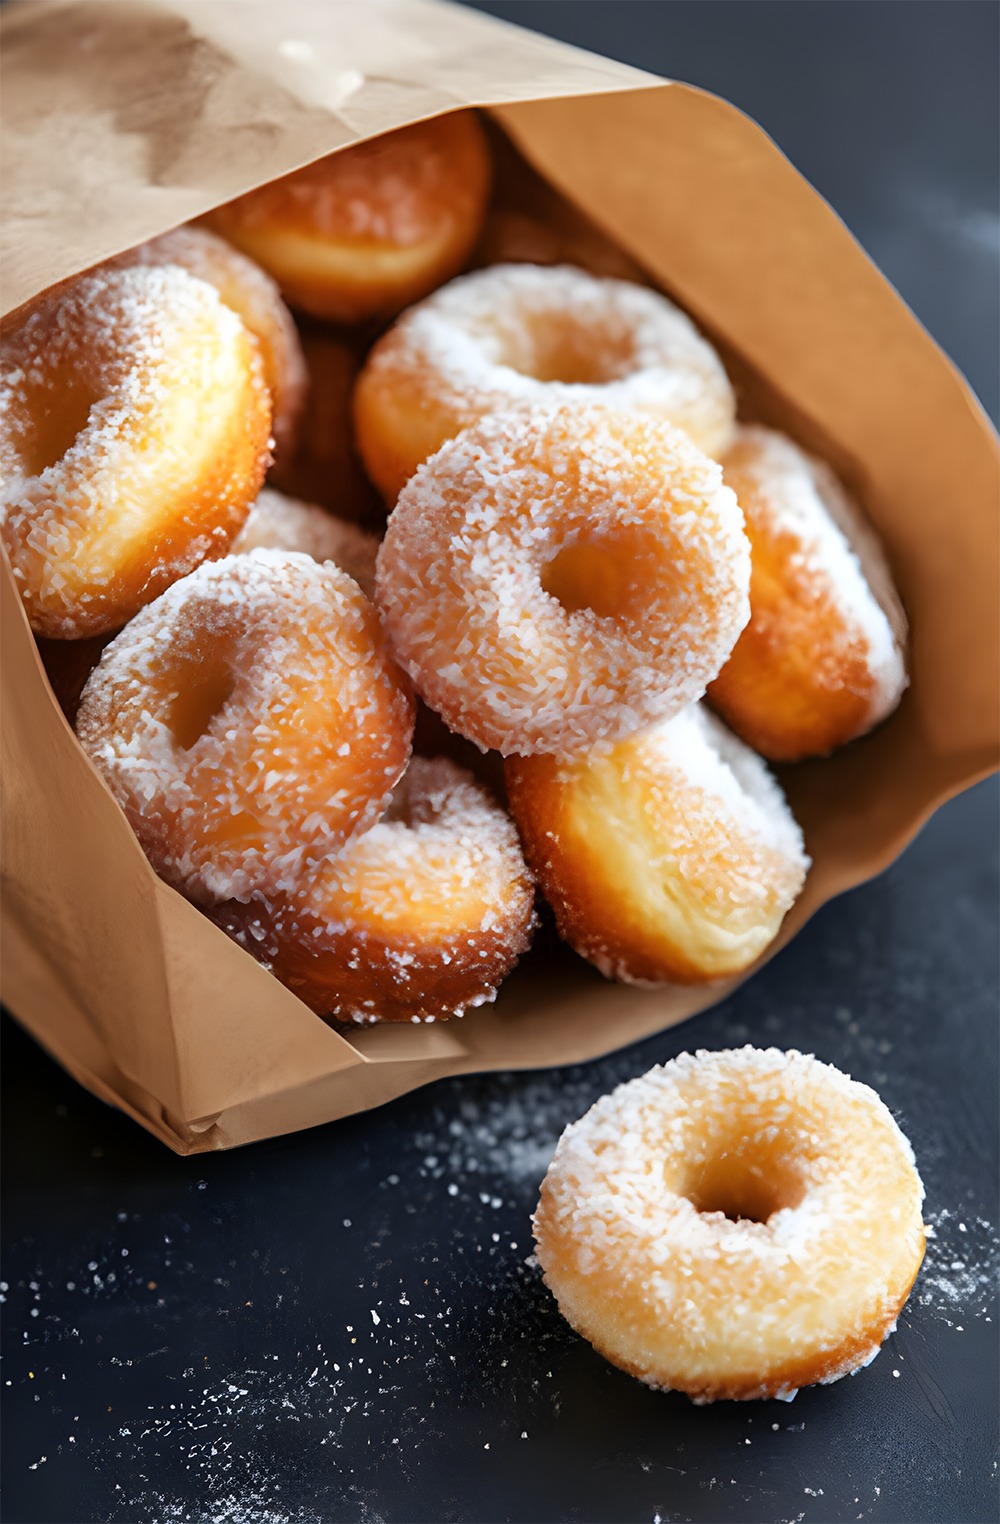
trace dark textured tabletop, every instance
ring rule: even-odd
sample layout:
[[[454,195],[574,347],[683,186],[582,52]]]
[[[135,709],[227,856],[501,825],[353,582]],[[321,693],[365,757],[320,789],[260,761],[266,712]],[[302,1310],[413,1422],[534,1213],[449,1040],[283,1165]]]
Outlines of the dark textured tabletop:
[[[224,1521],[228,1524],[468,1520],[557,1521],[987,1521],[998,1517],[997,1458],[997,789],[991,781],[945,807],[885,876],[826,907],[775,962],[723,1006],[663,1035],[581,1069],[446,1081],[371,1114],[231,1154],[181,1160],[72,1084],[10,1021],[3,1029],[3,1519],[12,1524],[46,1521]],[[912,1139],[927,1190],[928,1255],[914,1294],[879,1359],[858,1376],[781,1403],[693,1407],[680,1397],[652,1393],[607,1365],[563,1323],[530,1263],[529,1214],[558,1133],[609,1087],[684,1049],[749,1042],[808,1048],[877,1088]],[[482,8],[723,93],[757,117],[839,211],[996,413],[997,402],[997,7],[987,4],[592,4],[507,4]]]

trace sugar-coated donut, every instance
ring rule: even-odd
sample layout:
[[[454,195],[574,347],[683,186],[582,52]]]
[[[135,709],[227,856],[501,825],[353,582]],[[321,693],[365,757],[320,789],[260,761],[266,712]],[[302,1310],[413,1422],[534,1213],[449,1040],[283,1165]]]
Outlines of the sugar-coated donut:
[[[242,554],[255,549],[267,549],[302,553],[317,561],[332,561],[355,580],[367,597],[373,598],[375,589],[375,565],[380,542],[376,536],[345,520],[341,520],[317,505],[301,502],[266,487],[260,493],[231,548],[231,554]]]
[[[722,463],[726,482],[734,489],[743,510],[752,551],[751,618],[722,672],[710,688],[710,700],[734,730],[765,756],[785,762],[826,753],[873,728],[897,706],[908,681],[905,662],[906,620],[878,541],[830,468],[775,431],[755,426],[741,428]]]
[[[695,983],[735,975],[750,965],[771,943],[802,886],[809,864],[801,833],[779,787],[759,757],[727,731],[703,706],[699,705],[608,748],[563,761],[543,756],[507,759],[508,798],[531,868],[555,913],[560,935],[608,977],[632,983]]]
[[[490,157],[485,135],[474,112],[462,111],[424,121],[349,147],[249,193],[209,214],[208,223],[270,271],[292,305],[316,316],[349,323],[392,314],[445,281],[460,268],[479,234],[490,184]]]
[[[572,407],[550,412],[497,414],[481,420],[444,445],[407,484],[389,521],[377,564],[377,596],[393,648],[428,703],[460,734],[503,753],[568,753],[639,729],[697,699],[722,666],[748,616],[749,551],[735,497],[722,483],[722,473],[675,427],[643,415]]]
[[[224,554],[258,492],[269,459],[270,401],[253,338],[212,287],[175,266],[126,268],[83,277],[40,299],[5,329],[0,376],[0,457],[4,542],[31,625],[40,634],[64,639],[94,635],[120,627],[135,611],[207,557]]]
[[[244,947],[271,967],[276,976],[320,1015],[354,1023],[442,1021],[494,999],[499,985],[529,944],[534,921],[534,892],[510,818],[469,773],[446,760],[413,757],[382,820],[303,878],[299,886],[279,899],[226,907],[216,918]]]
[[[353,580],[329,562],[320,565],[303,555],[257,550],[200,567],[136,616],[107,649],[84,690],[77,719],[78,736],[124,810],[156,872],[194,899],[206,902],[247,898],[254,892],[278,894],[299,883],[304,872],[378,819],[409,759],[414,707],[405,681],[386,653],[374,611]]]
[[[202,227],[184,226],[147,242],[110,262],[106,267],[175,264],[214,287],[225,305],[237,313],[259,345],[264,377],[272,396],[272,426],[276,453],[280,458],[291,448],[304,402],[307,382],[306,366],[295,324],[276,284],[266,272],[226,241]]]
[[[298,422],[294,448],[279,454],[269,476],[269,483],[288,495],[325,506],[343,519],[384,521],[385,505],[365,474],[355,447],[351,411],[352,390],[362,361],[362,349],[356,337],[318,322],[303,322],[299,331],[309,377],[303,411]]]
[[[405,314],[373,348],[359,377],[354,402],[358,445],[368,473],[390,504],[420,463],[463,428],[489,412],[519,407],[597,404],[647,414],[676,424],[711,456],[726,447],[732,434],[735,412],[734,394],[719,358],[685,315],[657,291],[628,282],[594,277],[575,267],[509,264],[478,271],[451,282]]]
[[[872,1361],[904,1304],[924,1256],[923,1191],[910,1145],[876,1092],[810,1056],[746,1047],[742,1050],[685,1054],[614,1090],[564,1133],[542,1186],[534,1223],[538,1262],[564,1316],[604,1357],[653,1388],[683,1391],[696,1400],[791,1398],[801,1385],[832,1382]]]

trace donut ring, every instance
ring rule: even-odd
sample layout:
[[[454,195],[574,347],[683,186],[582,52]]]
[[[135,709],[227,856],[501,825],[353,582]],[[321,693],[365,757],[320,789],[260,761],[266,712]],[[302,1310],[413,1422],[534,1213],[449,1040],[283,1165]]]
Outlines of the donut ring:
[[[534,922],[534,893],[511,820],[469,773],[445,759],[413,758],[383,819],[303,881],[298,890],[277,902],[228,907],[221,924],[253,955],[269,963],[275,975],[319,1015],[357,1023],[443,1021],[494,999],[499,985],[529,945]]]
[[[505,769],[509,801],[530,866],[554,911],[560,935],[607,977],[631,984],[696,983],[737,975],[752,964],[773,940],[801,889],[809,866],[801,831],[765,764],[701,705],[615,745],[563,762],[543,756],[508,759]]]
[[[377,820],[408,760],[413,723],[413,699],[384,649],[375,613],[353,581],[329,562],[321,566],[301,555],[259,550],[200,567],[141,612],[109,646],[84,690],[77,719],[79,739],[113,791],[157,873],[196,901],[245,900],[255,892],[275,894],[294,887],[307,869]]]
[[[369,475],[390,504],[417,468],[447,440],[485,414],[513,408],[602,405],[622,411],[638,411],[676,424],[708,455],[716,455],[728,444],[735,418],[735,397],[719,358],[685,315],[657,291],[628,282],[594,277],[575,267],[510,264],[479,271],[452,282],[403,316],[373,348],[357,383],[354,406],[358,447]]]
[[[33,630],[48,637],[77,638],[116,629],[172,582],[208,557],[223,555],[259,490],[269,458],[270,404],[254,342],[242,323],[209,285],[172,266],[118,270],[87,276],[44,297],[5,332],[0,382],[0,454],[4,543]]]
[[[800,450],[789,438],[763,427],[743,427],[723,461],[724,476],[742,506],[752,550],[751,618],[725,667],[710,689],[710,700],[733,728],[757,750],[774,760],[793,761],[826,753],[870,730],[896,708],[908,681],[905,663],[906,620],[877,538],[828,466]]]
[[[263,549],[302,553],[319,562],[331,561],[355,580],[369,599],[373,599],[375,590],[375,565],[380,542],[377,537],[313,504],[301,502],[264,487],[253,505],[243,526],[230,548],[232,554],[243,554],[255,549]]]
[[[393,648],[428,703],[461,735],[502,753],[570,752],[622,736],[686,707],[720,669],[748,615],[749,554],[735,497],[722,483],[721,471],[671,425],[639,415],[566,407],[553,413],[515,413],[484,418],[444,446],[409,482],[391,515],[377,563],[377,596]]]
[[[292,305],[318,317],[349,323],[392,314],[445,281],[461,267],[479,234],[489,190],[492,167],[486,137],[474,111],[462,111],[423,121],[346,148],[212,211],[206,222],[272,273]]]
[[[870,1362],[894,1326],[924,1255],[923,1191],[909,1144],[876,1092],[810,1056],[749,1048],[683,1055],[614,1090],[564,1133],[542,1187],[534,1224],[539,1264],[564,1317],[607,1359],[653,1388],[683,1391],[699,1403],[720,1399],[791,1398],[805,1384],[832,1382]]]
[[[101,268],[121,268],[137,265],[177,265],[215,288],[224,304],[237,314],[258,343],[265,381],[272,396],[274,446],[279,458],[291,448],[306,395],[307,377],[305,361],[295,324],[275,282],[261,268],[220,237],[201,227],[184,226],[141,245]]]

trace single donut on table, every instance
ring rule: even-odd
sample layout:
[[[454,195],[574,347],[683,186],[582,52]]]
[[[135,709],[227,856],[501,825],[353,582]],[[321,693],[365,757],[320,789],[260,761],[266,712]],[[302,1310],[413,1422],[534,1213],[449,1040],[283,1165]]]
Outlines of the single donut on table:
[[[302,553],[319,562],[332,561],[355,580],[369,599],[374,598],[376,559],[380,543],[377,537],[313,504],[301,502],[265,487],[254,503],[242,528],[231,546],[231,554],[243,554],[257,548]]]
[[[212,287],[175,266],[127,268],[83,277],[38,300],[5,328],[0,381],[0,456],[4,544],[33,630],[51,638],[80,638],[115,630],[171,583],[207,558],[224,554],[258,492],[269,458],[270,402],[254,340]]]
[[[299,330],[308,376],[306,398],[296,432],[294,448],[280,452],[269,475],[269,484],[291,496],[326,507],[342,518],[384,523],[385,505],[365,474],[354,444],[350,401],[364,352],[356,336],[317,322],[304,322]]]
[[[907,623],[879,542],[830,468],[772,429],[743,426],[722,462],[726,482],[734,489],[743,510],[752,556],[750,621],[708,695],[733,729],[766,757],[785,762],[824,754],[870,730],[896,708],[908,681],[905,662]]]
[[[259,345],[264,377],[272,398],[272,430],[279,459],[292,447],[308,384],[305,361],[295,324],[275,282],[265,271],[226,241],[202,227],[182,226],[109,261],[102,269],[144,265],[176,264],[215,288],[224,304],[237,314]]]
[[[329,562],[320,565],[303,555],[257,550],[200,567],[136,616],[108,647],[84,690],[77,718],[78,737],[125,812],[156,872],[195,900],[209,903],[292,889],[306,871],[379,818],[409,758],[414,704],[405,680],[387,654],[374,610],[351,578]]]
[[[313,315],[348,324],[389,315],[437,287],[460,269],[479,234],[489,191],[491,167],[486,137],[474,111],[460,111],[417,123],[343,149],[214,210],[205,220],[272,274],[293,306]]]
[[[700,704],[609,747],[564,760],[543,756],[509,758],[505,768],[510,809],[518,825],[527,860],[553,910],[561,937],[609,978],[637,984],[698,983],[736,975],[751,965],[773,940],[802,887],[809,864],[801,833],[778,785],[760,758],[732,735]]]
[[[708,455],[718,454],[731,440],[735,415],[735,397],[719,357],[682,312],[658,292],[629,282],[595,277],[576,267],[509,264],[478,271],[453,281],[404,314],[371,351],[356,385],[354,404],[357,443],[369,475],[390,505],[419,465],[466,426],[486,414],[515,407],[602,406],[641,413],[676,424]]]
[[[495,999],[498,986],[529,946],[534,920],[534,890],[509,817],[471,775],[446,759],[412,758],[384,817],[337,855],[326,859],[281,898],[226,907],[212,917],[319,1015],[360,1024],[446,1020]]]
[[[672,425],[637,414],[573,407],[550,412],[499,414],[486,417],[443,446],[410,480],[390,517],[377,565],[377,596],[390,642],[421,694],[454,731],[500,753],[570,752],[622,736],[686,707],[718,672],[748,617],[749,551],[735,497],[722,483],[721,470]]]
[[[534,1223],[538,1262],[565,1318],[607,1359],[652,1387],[685,1392],[695,1400],[789,1398],[804,1384],[832,1382],[870,1362],[894,1324],[916,1277],[924,1252],[923,1191],[908,1142],[876,1092],[810,1056],[749,1048],[683,1055],[616,1089],[564,1132],[542,1186]]]

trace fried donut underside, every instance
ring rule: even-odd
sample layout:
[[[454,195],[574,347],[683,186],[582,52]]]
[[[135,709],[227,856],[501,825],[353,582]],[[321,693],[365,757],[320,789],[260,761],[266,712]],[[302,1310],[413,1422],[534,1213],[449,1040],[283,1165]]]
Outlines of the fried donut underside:
[[[802,885],[808,863],[799,832],[778,787],[762,764],[703,710],[695,710],[617,746],[565,761],[543,756],[507,759],[505,770],[511,810],[518,825],[527,860],[555,914],[561,937],[609,977],[640,984],[705,982],[737,974],[753,963],[773,940]]]
[[[896,1322],[923,1258],[922,1188],[909,1145],[875,1092],[802,1054],[744,1051],[683,1056],[606,1097],[564,1136],[545,1180],[534,1222],[539,1262],[564,1316],[604,1357],[652,1387],[682,1391],[698,1401],[791,1397],[800,1386],[835,1380],[869,1363]]]

